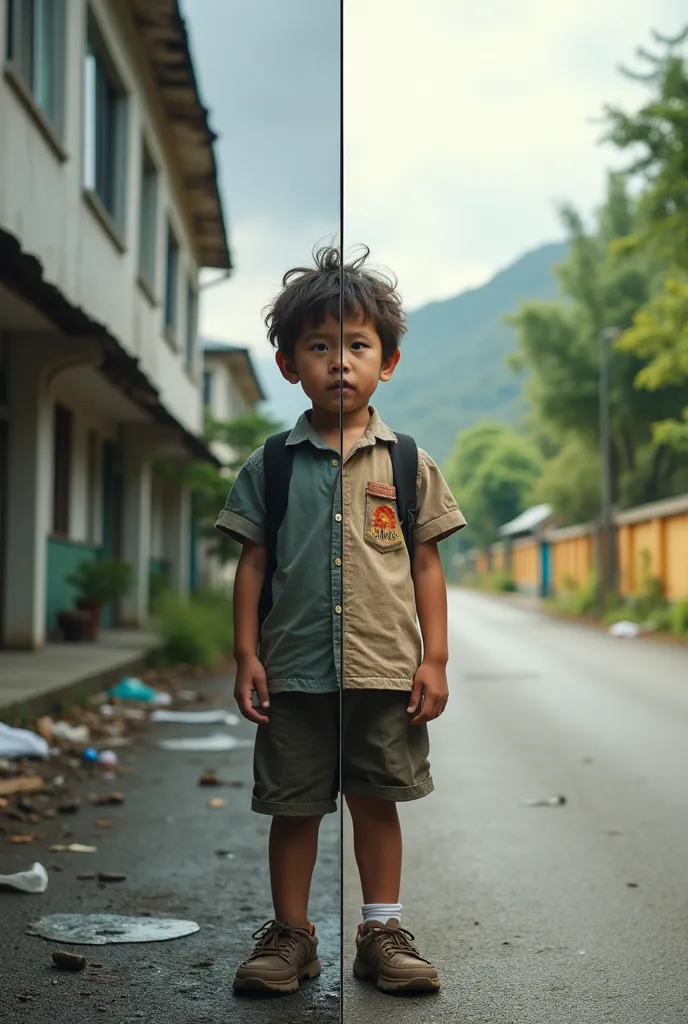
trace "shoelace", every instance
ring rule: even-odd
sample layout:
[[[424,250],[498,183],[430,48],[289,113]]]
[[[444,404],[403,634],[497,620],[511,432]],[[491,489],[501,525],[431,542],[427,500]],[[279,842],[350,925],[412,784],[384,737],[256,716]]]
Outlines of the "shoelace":
[[[257,941],[257,945],[247,962],[254,960],[266,954],[276,955],[288,963],[290,958],[288,954],[292,953],[298,942],[294,927],[283,922],[274,920],[267,922],[253,934],[252,938]]]
[[[373,929],[369,934],[374,934],[376,938],[380,939],[381,944],[386,951],[411,953],[421,961],[426,962],[417,949],[414,944],[415,936],[408,930],[401,928],[382,927]]]

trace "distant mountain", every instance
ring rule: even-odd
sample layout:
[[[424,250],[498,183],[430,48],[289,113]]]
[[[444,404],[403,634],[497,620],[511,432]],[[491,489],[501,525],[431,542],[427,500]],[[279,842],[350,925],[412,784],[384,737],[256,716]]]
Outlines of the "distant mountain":
[[[501,321],[504,316],[515,311],[522,300],[549,300],[556,297],[559,287],[552,268],[566,255],[566,244],[545,245],[524,255],[481,287],[465,291],[450,299],[429,304],[409,313],[407,333],[402,342],[402,358],[391,382],[380,387],[374,400],[383,418],[394,429],[409,433],[441,464],[449,454],[457,433],[483,419],[493,418],[513,425],[523,412],[522,383],[506,365],[507,356],[515,351],[515,331]]]
[[[390,427],[412,434],[422,448],[426,448],[440,465],[448,457],[457,432],[490,417],[513,425],[523,411],[522,384],[507,367],[505,358],[515,350],[514,330],[501,322],[505,315],[516,310],[521,300],[549,300],[556,297],[558,285],[552,268],[566,256],[566,244],[547,244],[524,255],[481,287],[462,292],[453,298],[428,304],[408,314],[408,331],[402,342],[402,358],[391,382],[378,388],[373,401]],[[300,389],[285,382],[274,363],[274,355],[266,342],[265,355],[254,356],[255,366],[268,397],[263,410],[289,427],[308,405]]]

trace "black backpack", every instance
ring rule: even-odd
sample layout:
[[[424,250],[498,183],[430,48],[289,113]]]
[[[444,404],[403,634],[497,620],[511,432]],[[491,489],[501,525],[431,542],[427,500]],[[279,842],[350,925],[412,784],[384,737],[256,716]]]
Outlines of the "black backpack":
[[[272,581],[277,563],[276,556],[277,536],[286,511],[293,461],[293,447],[286,444],[291,431],[285,431],[268,437],[264,445],[263,460],[265,487],[265,508],[264,529],[267,552],[266,572],[258,608],[260,625],[264,622],[272,607]],[[407,434],[396,434],[397,441],[389,443],[397,505],[398,516],[410,561],[413,568],[413,529],[417,513],[417,500],[416,487],[418,467],[418,450],[415,440]]]

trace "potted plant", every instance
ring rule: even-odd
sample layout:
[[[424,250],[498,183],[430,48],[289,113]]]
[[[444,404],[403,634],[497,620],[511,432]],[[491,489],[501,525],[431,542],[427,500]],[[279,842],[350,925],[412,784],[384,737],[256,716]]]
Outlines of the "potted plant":
[[[81,562],[67,579],[68,583],[72,585],[79,595],[76,602],[77,608],[90,614],[90,639],[96,640],[99,632],[102,608],[129,593],[134,583],[134,570],[130,563],[113,559],[100,561],[87,559]]]

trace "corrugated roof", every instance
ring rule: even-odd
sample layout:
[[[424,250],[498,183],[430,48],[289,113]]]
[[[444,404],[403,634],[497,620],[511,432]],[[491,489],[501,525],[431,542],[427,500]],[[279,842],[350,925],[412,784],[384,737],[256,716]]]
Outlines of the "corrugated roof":
[[[519,534],[532,532],[550,518],[552,514],[552,507],[548,504],[541,504],[532,507],[526,510],[510,522],[502,526],[499,531],[501,536],[513,536]]]
[[[201,266],[227,270],[232,268],[213,145],[218,135],[210,128],[208,112],[201,100],[192,60],[185,21],[181,14],[178,0],[128,0],[136,28],[144,40],[156,86],[160,93],[172,134],[185,190],[190,199],[192,227],[198,247]]]

